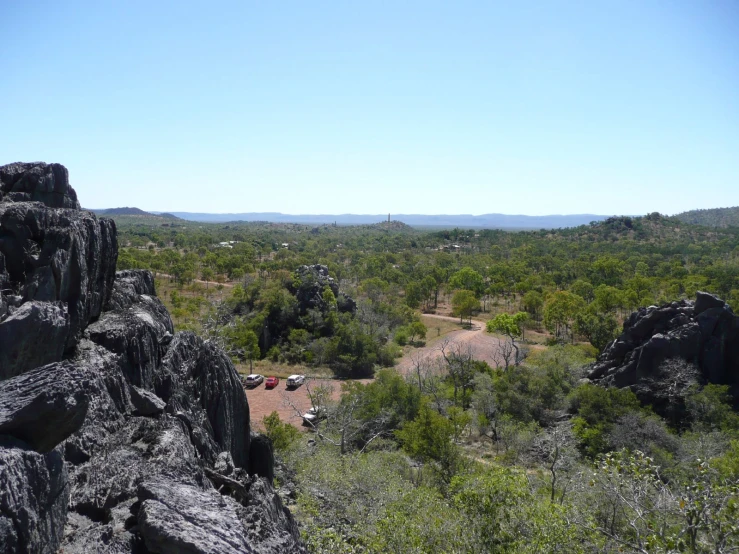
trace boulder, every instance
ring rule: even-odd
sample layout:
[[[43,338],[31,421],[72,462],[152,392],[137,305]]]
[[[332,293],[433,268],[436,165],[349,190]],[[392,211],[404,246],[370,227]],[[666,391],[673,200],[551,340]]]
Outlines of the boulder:
[[[137,415],[148,416],[156,415],[162,412],[166,405],[164,402],[153,393],[139,388],[135,386],[132,386],[130,391],[131,400]]]
[[[212,489],[202,490],[191,485],[178,483],[163,479],[143,482],[139,487],[138,494],[141,505],[138,515],[138,524],[148,550],[153,553],[162,554],[211,554],[254,553],[247,540],[246,534],[237,515],[236,502],[222,496]]]
[[[9,308],[10,314],[4,320],[0,314],[0,379],[7,379],[34,368],[54,362],[60,361],[65,350],[70,329],[70,320],[66,305],[61,303],[30,301],[15,309]]]
[[[126,270],[116,272],[112,293],[105,308],[108,311],[119,309],[125,309],[140,301],[140,296],[145,295],[151,297],[156,297],[154,278],[151,272],[146,270]]]
[[[0,434],[9,435],[23,441],[39,452],[48,452],[81,427],[89,405],[86,390],[88,381],[86,374],[67,362],[63,362],[41,367],[16,377],[0,382]]]
[[[684,398],[691,386],[709,383],[729,385],[735,401],[739,406],[739,320],[721,298],[699,291],[696,302],[684,301],[638,309],[625,321],[622,334],[605,349],[591,369],[588,376],[591,381],[602,385],[631,388],[644,404],[652,405],[656,412],[679,423],[678,419],[684,415]]]
[[[117,242],[115,224],[80,209],[64,167],[44,164],[13,164],[0,168],[0,552],[130,553],[157,552],[304,552],[295,524],[270,485],[273,461],[270,445],[257,438],[251,449],[248,404],[241,382],[229,358],[216,346],[188,332],[175,335],[170,315],[156,296],[151,272],[132,270],[115,273]],[[249,468],[268,479],[248,475]]]

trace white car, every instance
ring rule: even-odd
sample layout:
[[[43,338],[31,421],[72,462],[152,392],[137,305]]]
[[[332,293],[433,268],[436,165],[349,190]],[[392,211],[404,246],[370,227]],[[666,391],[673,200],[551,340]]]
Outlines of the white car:
[[[244,382],[247,387],[256,387],[264,381],[264,377],[259,374],[251,374],[246,377]]]
[[[287,388],[296,388],[304,384],[305,379],[305,375],[294,374],[296,375],[290,375],[287,380],[286,385]]]
[[[312,428],[316,426],[318,422],[326,418],[324,411],[316,408],[312,406],[306,413],[302,415],[303,422],[303,426],[307,426]]]

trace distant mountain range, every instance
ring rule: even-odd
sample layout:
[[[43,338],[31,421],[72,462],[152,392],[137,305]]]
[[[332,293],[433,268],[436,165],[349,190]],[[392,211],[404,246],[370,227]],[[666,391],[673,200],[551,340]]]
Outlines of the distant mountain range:
[[[416,227],[500,228],[529,229],[574,227],[592,222],[604,220],[611,216],[590,214],[531,216],[523,215],[490,214],[476,215],[463,214],[459,215],[390,214],[390,219]],[[388,214],[341,214],[337,215],[325,214],[318,215],[304,214],[285,214],[277,212],[228,213],[222,214],[183,212],[170,212],[174,216],[186,220],[204,222],[232,222],[237,221],[287,223],[351,225],[372,224],[388,220]]]
[[[693,210],[677,214],[675,217],[686,223],[714,227],[720,227],[739,226],[739,207],[722,208]]]

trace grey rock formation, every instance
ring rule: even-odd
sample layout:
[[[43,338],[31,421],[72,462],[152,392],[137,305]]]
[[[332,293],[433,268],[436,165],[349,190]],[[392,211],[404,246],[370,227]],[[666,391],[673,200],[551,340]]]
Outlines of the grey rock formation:
[[[677,421],[683,416],[685,394],[690,385],[712,383],[729,385],[735,400],[739,403],[739,319],[721,299],[708,293],[698,292],[696,302],[680,301],[659,307],[653,306],[635,311],[624,323],[623,333],[606,348],[592,368],[588,376],[591,381],[607,386],[630,387],[644,404],[652,405],[656,412]]]
[[[166,404],[153,393],[149,391],[132,386],[130,390],[131,399],[136,415],[149,416],[157,415],[163,411],[166,405]]]
[[[69,208],[79,210],[80,206],[75,190],[69,185],[68,172],[66,168],[60,164],[48,164],[40,162],[24,163],[19,162],[0,167],[0,202],[5,201],[21,202],[34,201],[41,202],[52,208]]]
[[[174,334],[171,318],[155,295],[153,275],[145,271],[115,272],[117,242],[114,223],[80,210],[63,166],[40,164],[14,164],[0,168],[0,551],[53,553],[236,552],[276,553],[304,551],[296,525],[267,480],[248,472],[271,476],[274,458],[260,441],[251,449],[248,406],[240,379],[226,354],[191,333]]]
[[[202,490],[194,486],[162,480],[144,482],[139,486],[138,495],[141,505],[138,514],[138,523],[147,548],[152,552],[160,554],[200,553],[215,554],[224,554],[233,552],[246,553],[254,553],[236,511],[236,502],[220,495],[214,489]]]
[[[324,312],[327,308],[322,296],[325,287],[329,287],[337,300],[337,306],[340,312],[356,312],[356,302],[344,293],[339,293],[339,286],[330,274],[326,265],[302,265],[295,271],[296,283],[291,289],[297,300],[299,312],[304,315],[309,309],[317,309]]]
[[[61,362],[38,368],[16,377],[0,382],[0,434],[10,435],[27,443],[35,450],[44,453],[49,451],[81,427],[87,413],[88,399],[86,395],[87,382],[86,373],[65,362]]]
[[[206,440],[195,440],[200,448],[200,454],[211,463],[215,463],[219,452],[226,451],[230,453],[235,464],[246,469],[249,462],[249,410],[241,382],[230,360],[223,352],[188,331],[176,335],[158,372],[155,393],[166,402],[168,414],[189,414],[187,420],[208,431]]]
[[[22,301],[61,302],[66,304],[69,317],[69,330],[64,350],[71,350],[80,338],[83,330],[89,322],[97,318],[111,294],[117,257],[117,244],[114,221],[105,219],[99,220],[90,212],[68,209],[52,209],[38,202],[10,203],[4,200],[0,205],[0,251],[4,259],[6,288],[4,294],[12,293],[21,297]]]
[[[61,454],[56,450],[46,454],[36,452],[23,442],[5,437],[0,439],[0,551],[7,554],[20,554],[31,553],[52,554],[56,552],[62,536],[66,519],[69,488],[66,469]]]
[[[66,346],[70,328],[70,321],[66,305],[61,303],[32,301],[23,304],[17,308],[8,307],[7,317],[0,322],[0,378],[9,378],[36,367],[61,360]]]

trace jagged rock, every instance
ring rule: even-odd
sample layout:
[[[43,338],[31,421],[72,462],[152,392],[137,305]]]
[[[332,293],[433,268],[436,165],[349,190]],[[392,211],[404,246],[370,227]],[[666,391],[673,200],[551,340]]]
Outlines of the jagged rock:
[[[56,450],[46,454],[41,454],[32,450],[24,443],[8,437],[0,438],[0,551],[9,554],[22,554],[29,553],[52,554],[57,552],[62,536],[67,513],[67,505],[69,497],[69,487],[66,469],[60,453]]]
[[[138,514],[138,523],[147,548],[151,552],[159,554],[201,553],[205,554],[252,553],[256,552],[248,545],[246,534],[238,518],[236,511],[236,503],[212,490],[201,490],[193,486],[161,480],[142,482],[137,493],[142,504]]]
[[[266,479],[258,477],[252,477],[248,492],[248,501],[243,505],[237,506],[237,513],[246,531],[249,543],[257,548],[260,554],[282,554],[288,552],[294,554],[303,554],[307,552],[301,541],[298,527],[291,513],[284,506],[279,496]]]
[[[0,203],[0,251],[3,255],[11,287],[18,290],[24,301],[60,301],[67,304],[70,324],[65,350],[74,348],[88,322],[98,317],[111,292],[117,255],[117,243],[114,221],[105,219],[98,220],[93,213],[66,209],[51,209],[39,203],[24,202],[20,203]]]
[[[65,305],[57,303],[30,301],[15,309],[4,320],[0,321],[0,379],[7,379],[33,368],[61,360],[65,349],[70,328],[70,319]]]
[[[172,339],[172,322],[166,310],[158,299],[147,296],[140,296],[139,301],[128,308],[104,313],[99,320],[90,325],[84,335],[94,342],[113,352],[122,356],[122,367],[131,383],[139,387],[153,388],[155,370],[160,364],[167,347]]]
[[[339,289],[338,285],[330,275],[327,266],[318,264],[313,265],[304,265],[297,268],[295,272],[296,278],[296,283],[292,288],[298,302],[298,307],[301,314],[305,313],[310,309],[314,309],[325,310],[326,308],[322,295],[326,285],[330,288],[336,298],[339,293]]]
[[[40,162],[24,163],[19,162],[0,167],[0,202],[7,201],[19,202],[34,201],[39,201],[52,208],[62,208],[81,209],[75,190],[69,185],[68,172],[63,165],[54,163],[48,164]]]
[[[88,340],[82,340],[77,347],[74,357],[70,360],[73,365],[86,368],[90,379],[86,390],[89,403],[87,416],[81,428],[64,442],[65,460],[75,465],[87,462],[93,454],[104,447],[110,436],[121,428],[126,422],[125,416],[134,410],[130,395],[130,387],[120,367],[120,357]]]
[[[684,301],[641,309],[633,313],[624,323],[623,333],[607,347],[593,366],[588,376],[591,381],[607,386],[630,387],[644,404],[652,405],[656,412],[677,421],[684,415],[684,397],[690,385],[712,383],[730,385],[735,401],[739,404],[739,319],[721,299],[708,293],[698,292],[696,303]]]
[[[13,376],[0,383],[0,552],[118,553],[171,552],[304,552],[295,524],[266,479],[248,475],[248,467],[268,476],[273,459],[259,438],[251,449],[247,399],[233,365],[222,351],[188,332],[174,336],[171,318],[155,295],[153,275],[145,271],[114,272],[117,256],[116,225],[79,209],[63,168],[36,164],[0,167],[0,376]]]
[[[146,416],[155,415],[162,412],[166,405],[164,401],[157,397],[154,393],[132,386],[130,390],[131,392],[131,399],[137,415]]]
[[[218,448],[214,450],[208,448],[200,453],[213,464],[221,451],[228,451],[238,467],[247,467],[249,458],[249,409],[240,379],[230,359],[220,350],[189,332],[176,334],[158,372],[155,393],[166,402],[170,413],[184,412],[193,414],[199,424],[210,431]]]
[[[12,436],[27,443],[38,452],[48,452],[81,427],[88,408],[86,389],[88,382],[86,375],[67,362],[61,362],[38,368],[16,377],[0,382],[0,433]]]
[[[140,301],[140,297],[144,295],[152,297],[156,297],[154,278],[151,272],[146,270],[125,270],[116,272],[113,288],[109,301],[105,308],[106,311],[129,308],[135,303]]]

